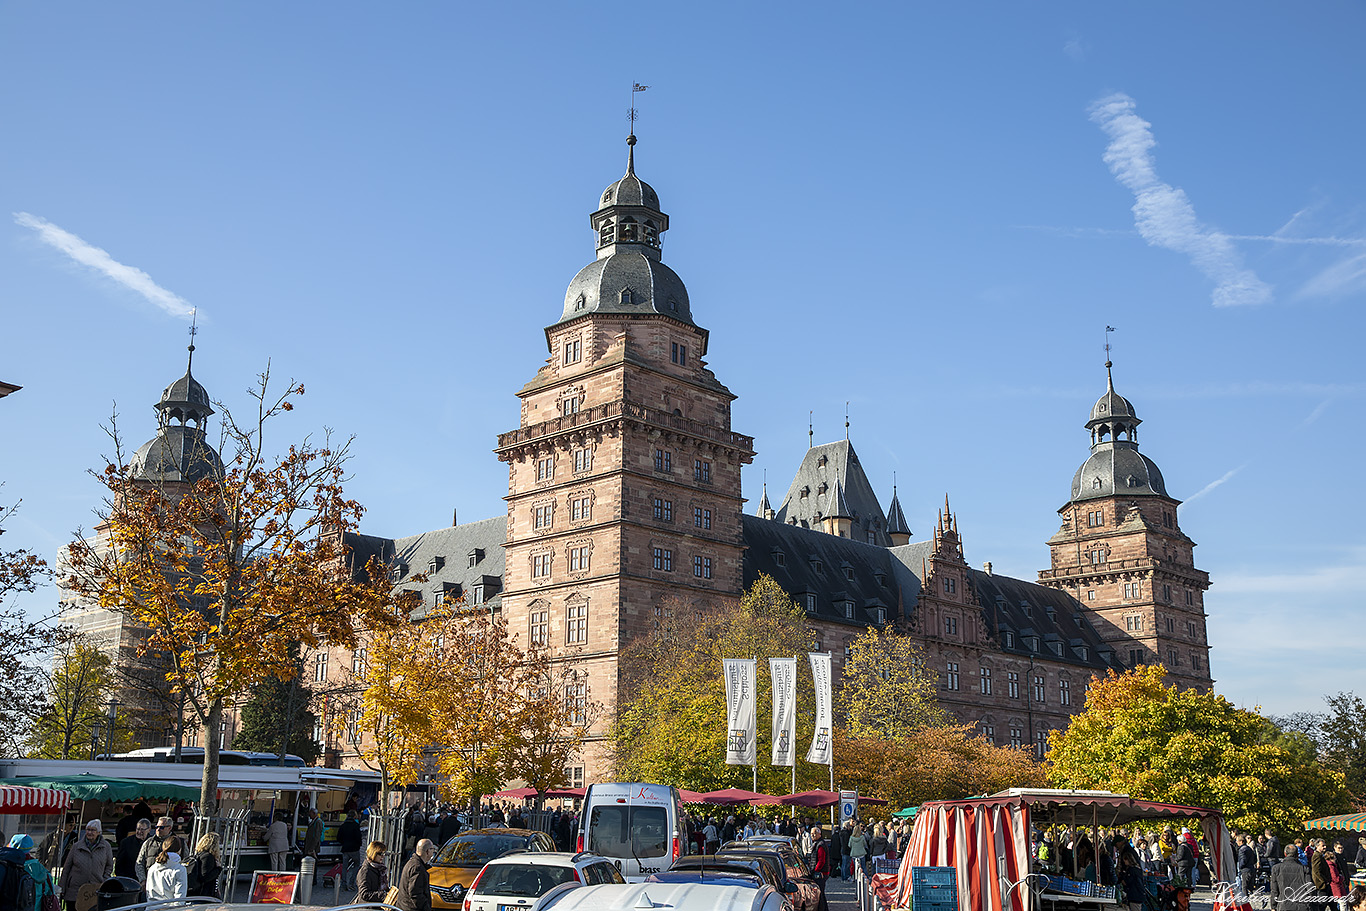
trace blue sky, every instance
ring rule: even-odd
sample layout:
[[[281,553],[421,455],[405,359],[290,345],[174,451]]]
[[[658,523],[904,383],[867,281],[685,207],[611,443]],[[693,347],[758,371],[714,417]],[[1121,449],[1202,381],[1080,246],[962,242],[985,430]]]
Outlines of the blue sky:
[[[183,369],[188,306],[201,315],[195,375],[231,407],[263,366],[306,383],[309,393],[281,431],[295,437],[327,427],[356,436],[351,493],[368,506],[364,530],[393,536],[502,513],[507,473],[489,450],[519,420],[515,393],[546,357],[542,329],[559,315],[566,283],[594,254],[587,217],[603,187],[623,173],[630,84],[644,82],[636,163],[672,218],[664,258],[688,283],[695,318],[712,332],[709,364],[737,395],[733,426],[757,439],[744,493],[757,503],[765,470],[780,494],[801,459],[812,410],[817,442],[839,438],[848,400],[854,442],[885,503],[895,471],[911,528],[923,538],[948,492],[972,563],[1033,579],[1089,439],[1082,425],[1103,386],[1103,327],[1114,326],[1115,383],[1143,417],[1142,449],[1160,465],[1213,585],[1207,600],[1216,686],[1240,704],[1278,712],[1321,709],[1321,693],[1366,688],[1356,628],[1366,570],[1356,453],[1363,444],[1360,341],[1366,289],[1364,9],[1357,3],[941,4],[58,4],[11,1],[0,6],[0,300],[5,340],[0,378],[25,388],[0,403],[0,502],[24,501],[4,543],[53,554],[89,516],[99,488],[84,473],[109,449],[100,427],[116,404],[134,446],[154,433],[153,401]]]

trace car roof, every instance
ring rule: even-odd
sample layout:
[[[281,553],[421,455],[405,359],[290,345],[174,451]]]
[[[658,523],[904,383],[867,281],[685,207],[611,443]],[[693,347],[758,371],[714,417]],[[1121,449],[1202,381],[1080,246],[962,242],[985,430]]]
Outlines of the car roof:
[[[752,871],[747,870],[739,872],[728,870],[714,872],[710,869],[694,868],[690,869],[674,869],[650,875],[644,882],[651,883],[676,883],[703,882],[716,885],[733,885],[757,889],[765,885],[762,877]]]
[[[515,863],[539,865],[552,865],[557,864],[570,865],[589,864],[597,862],[611,863],[608,859],[600,855],[587,852],[572,853],[568,852],[523,852],[519,851],[491,859],[488,864],[506,864]]]
[[[487,827],[478,829],[463,831],[454,836],[453,839],[484,835],[516,835],[525,836],[538,834],[536,830],[522,828],[500,827]]]
[[[737,885],[686,882],[682,883],[654,883],[594,885],[567,890],[552,907],[560,911],[633,911],[648,898],[654,908],[668,907],[676,911],[753,911],[770,892]]]

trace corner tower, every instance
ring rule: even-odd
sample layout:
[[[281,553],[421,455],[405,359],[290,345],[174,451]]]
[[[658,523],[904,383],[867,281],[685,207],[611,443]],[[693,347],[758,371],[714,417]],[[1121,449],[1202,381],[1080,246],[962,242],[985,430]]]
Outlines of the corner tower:
[[[631,135],[626,175],[604,190],[589,221],[596,237],[596,257],[569,284],[560,318],[544,331],[551,358],[521,391],[520,428],[500,435],[496,452],[509,468],[504,612],[511,629],[523,641],[543,643],[575,662],[590,699],[605,707],[593,724],[583,758],[589,780],[608,771],[600,742],[615,714],[620,648],[670,610],[738,599],[742,588],[741,466],[753,461],[753,438],[731,431],[731,393],[705,365],[709,333],[694,321],[685,284],[662,260],[662,235],[670,225],[653,188],[636,176]]]
[[[1095,404],[1085,425],[1091,436],[1091,455],[1075,473],[1069,501],[1059,510],[1063,526],[1049,541],[1052,568],[1039,573],[1040,584],[1065,591],[1077,599],[1102,640],[1112,645],[1118,658],[1126,664],[1161,663],[1174,684],[1208,691],[1212,683],[1203,599],[1209,575],[1193,566],[1194,542],[1179,529],[1177,500],[1169,496],[1157,464],[1138,451],[1137,428],[1140,422],[1130,401],[1114,392],[1110,361],[1106,361],[1107,390]]]

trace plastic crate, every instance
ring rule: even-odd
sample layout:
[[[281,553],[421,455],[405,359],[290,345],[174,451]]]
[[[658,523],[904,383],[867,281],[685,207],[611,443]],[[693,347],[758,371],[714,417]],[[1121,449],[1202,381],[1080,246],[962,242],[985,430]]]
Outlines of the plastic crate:
[[[916,911],[958,911],[957,877],[956,869],[952,867],[912,867],[912,908]]]

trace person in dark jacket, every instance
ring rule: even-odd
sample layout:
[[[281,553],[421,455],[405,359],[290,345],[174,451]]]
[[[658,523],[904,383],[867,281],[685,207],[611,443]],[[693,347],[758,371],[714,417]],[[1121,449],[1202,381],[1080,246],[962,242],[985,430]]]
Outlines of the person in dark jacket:
[[[1256,850],[1252,845],[1249,836],[1240,833],[1237,838],[1237,871],[1240,885],[1245,895],[1249,895],[1253,892],[1257,872],[1261,863]]]
[[[1271,900],[1276,911],[1310,911],[1310,903],[1301,899],[1309,890],[1308,885],[1310,881],[1304,866],[1298,860],[1298,852],[1294,845],[1290,845],[1283,850],[1284,860],[1272,867],[1270,878]],[[1293,897],[1300,900],[1290,900]]]
[[[417,844],[413,855],[405,865],[400,874],[396,904],[402,911],[432,911],[432,902],[428,869],[437,849],[431,840],[423,838]]]
[[[828,903],[826,895],[827,880],[831,872],[830,842],[825,839],[821,828],[817,826],[811,829],[812,861],[812,877],[818,886],[820,894],[817,911],[828,911]]]
[[[1274,834],[1273,830],[1268,827],[1264,832],[1266,840],[1266,846],[1265,853],[1272,867],[1284,859],[1284,851],[1281,843],[1278,837]]]
[[[1176,842],[1176,847],[1173,856],[1173,863],[1177,876],[1185,880],[1188,886],[1194,887],[1193,873],[1196,863],[1196,857],[1193,849],[1187,840],[1178,838]]]
[[[356,813],[345,814],[338,831],[338,838],[342,867],[342,882],[344,886],[355,882],[361,866],[361,853],[363,845],[363,833]]]
[[[452,810],[444,815],[440,823],[438,833],[438,845],[443,845],[456,835],[461,831],[461,825],[458,814]]]
[[[358,872],[356,880],[357,891],[356,902],[383,902],[389,888],[388,872],[384,862],[386,847],[383,842],[372,841],[367,848],[365,861]]]
[[[1131,850],[1120,854],[1120,871],[1119,884],[1123,893],[1123,901],[1131,911],[1143,911],[1145,890],[1143,880],[1142,870],[1136,853]]]
[[[119,841],[115,859],[115,868],[114,872],[116,876],[139,879],[137,868],[137,861],[143,845],[150,836],[151,832],[151,825],[150,820],[144,819],[138,821],[132,833]]]
[[[1310,863],[1309,868],[1310,876],[1316,893],[1321,896],[1328,896],[1332,894],[1330,886],[1330,872],[1327,860],[1321,846],[1318,842],[1313,842],[1313,853],[1309,855]]]

